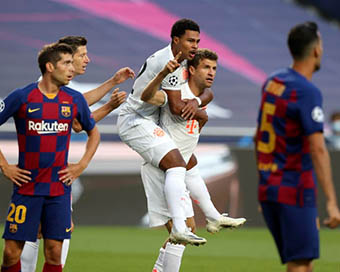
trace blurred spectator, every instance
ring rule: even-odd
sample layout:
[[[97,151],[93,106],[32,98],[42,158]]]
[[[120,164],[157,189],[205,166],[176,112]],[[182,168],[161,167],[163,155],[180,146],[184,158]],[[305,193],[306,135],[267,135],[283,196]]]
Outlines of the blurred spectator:
[[[327,144],[331,147],[335,149],[340,149],[340,110],[339,112],[335,112],[331,114],[330,120],[331,132],[329,136],[326,139]]]

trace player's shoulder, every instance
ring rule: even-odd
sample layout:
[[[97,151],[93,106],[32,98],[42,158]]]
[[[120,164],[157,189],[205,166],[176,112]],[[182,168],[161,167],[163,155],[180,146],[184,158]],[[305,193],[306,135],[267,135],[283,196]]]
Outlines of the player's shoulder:
[[[149,66],[152,67],[161,67],[163,68],[172,57],[171,46],[169,45],[157,51],[149,57],[148,57],[147,61]]]
[[[36,89],[38,89],[38,83],[36,82],[32,82],[34,83],[31,83],[23,87],[18,88],[14,90],[13,90],[12,94],[17,95],[15,96],[19,96],[21,97],[26,96],[31,92]]]
[[[67,86],[62,86],[60,89],[64,92],[71,96],[76,98],[79,97],[83,97],[82,93],[74,89]]]

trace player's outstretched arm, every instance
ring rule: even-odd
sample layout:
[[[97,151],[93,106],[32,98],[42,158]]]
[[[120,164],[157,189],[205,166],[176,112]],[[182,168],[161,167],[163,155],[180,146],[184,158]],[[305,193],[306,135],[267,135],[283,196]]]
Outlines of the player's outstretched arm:
[[[103,119],[106,116],[115,109],[117,108],[125,101],[126,97],[126,92],[122,91],[119,91],[119,88],[116,88],[112,93],[109,101],[107,102],[102,106],[93,112],[92,111],[92,115],[96,123]],[[78,120],[74,118],[72,125],[73,130],[78,133],[82,131],[82,127]]]
[[[71,185],[75,179],[79,177],[81,173],[85,170],[92,158],[96,151],[100,141],[100,135],[98,130],[96,126],[93,129],[87,132],[88,136],[87,144],[86,145],[86,149],[81,159],[78,163],[74,164],[69,163],[67,167],[57,173],[61,175],[59,180],[64,183],[68,185]]]
[[[328,218],[324,220],[324,224],[331,228],[337,227],[340,223],[340,212],[338,207],[337,200],[333,183],[331,171],[331,167],[329,155],[328,151],[326,147],[323,133],[319,132],[310,135],[308,138],[310,145],[310,152],[314,167],[317,178],[325,194],[327,205]]]
[[[163,105],[166,101],[166,97],[165,93],[161,90],[159,90],[159,87],[166,76],[170,73],[174,72],[180,65],[178,61],[182,53],[180,52],[179,52],[174,59],[169,61],[164,67],[156,76],[153,80],[150,81],[143,91],[141,96],[141,100],[150,104],[154,105],[159,106]]]
[[[130,78],[134,78],[135,77],[135,73],[132,69],[128,67],[124,67],[117,71],[113,76],[98,87],[83,94],[89,106],[90,106],[102,99],[113,87],[125,81]]]
[[[7,161],[0,149],[0,168],[5,177],[6,177],[19,187],[22,186],[22,183],[28,183],[31,179],[30,174],[31,176],[31,172],[20,168],[16,165],[9,165]]]

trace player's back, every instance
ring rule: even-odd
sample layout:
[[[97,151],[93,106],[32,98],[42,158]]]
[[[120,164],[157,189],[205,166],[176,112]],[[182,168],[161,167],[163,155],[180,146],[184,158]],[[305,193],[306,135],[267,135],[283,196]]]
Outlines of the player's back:
[[[312,161],[309,152],[309,144],[307,136],[315,132],[322,131],[323,127],[323,117],[318,115],[321,110],[322,99],[320,91],[309,81],[304,77],[292,69],[288,68],[279,71],[270,76],[264,85],[262,92],[262,99],[258,119],[258,129],[256,137],[257,157],[258,168],[260,175],[260,195],[260,200],[267,198],[289,202],[291,200],[291,204],[297,201],[290,199],[287,195],[293,196],[288,192],[296,192],[298,185],[302,191],[306,186],[314,191],[315,185]]]

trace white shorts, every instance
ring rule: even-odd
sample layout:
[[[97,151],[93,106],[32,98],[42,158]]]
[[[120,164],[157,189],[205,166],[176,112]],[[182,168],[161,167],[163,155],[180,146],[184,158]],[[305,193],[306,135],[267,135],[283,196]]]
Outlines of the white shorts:
[[[152,227],[161,226],[167,223],[171,218],[168,207],[164,191],[165,173],[161,170],[153,166],[149,163],[144,163],[141,168],[141,175],[144,188],[147,199],[147,203],[149,219],[149,226]],[[187,190],[184,198],[183,202],[186,219],[194,216],[194,213],[191,199]]]
[[[117,122],[118,130],[119,135],[122,141],[135,151],[142,156],[145,161],[150,163],[158,168],[160,162],[166,154],[172,150],[177,148],[173,141],[164,130],[154,123],[154,121],[139,117],[133,114],[127,115],[120,115]]]

